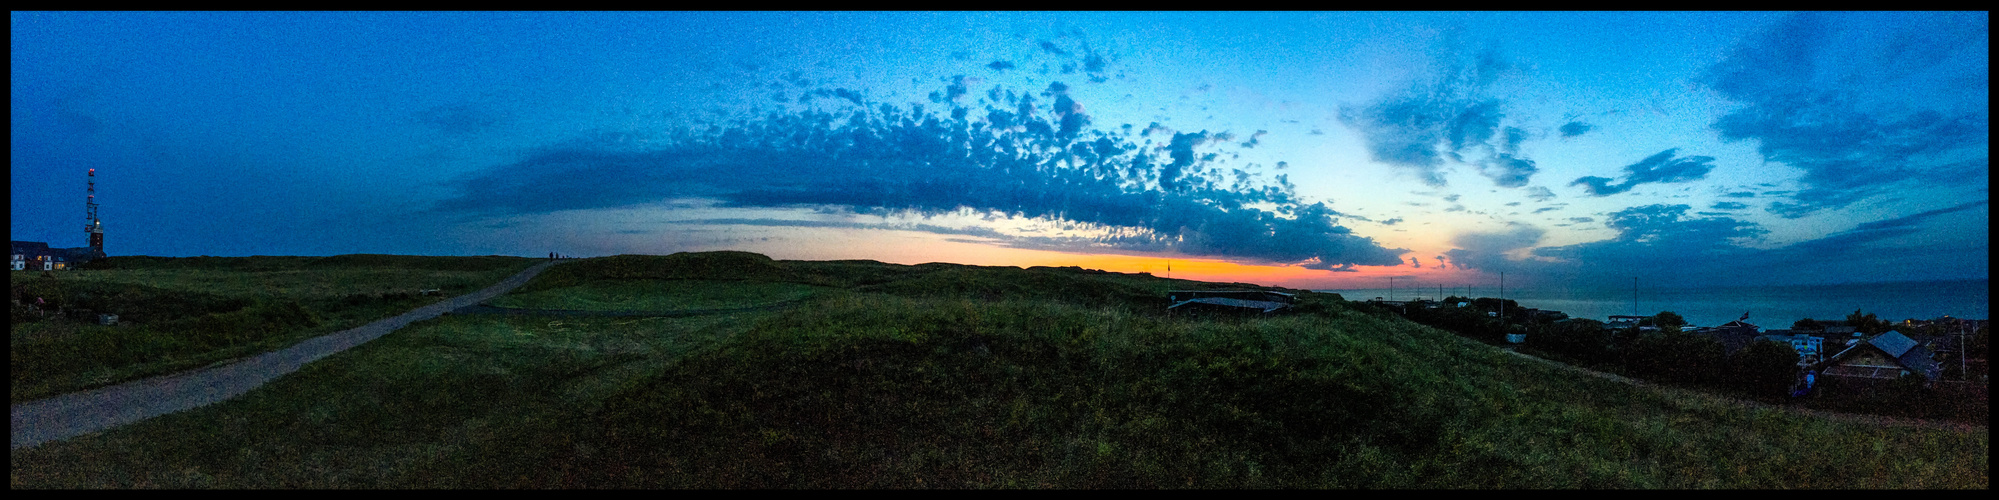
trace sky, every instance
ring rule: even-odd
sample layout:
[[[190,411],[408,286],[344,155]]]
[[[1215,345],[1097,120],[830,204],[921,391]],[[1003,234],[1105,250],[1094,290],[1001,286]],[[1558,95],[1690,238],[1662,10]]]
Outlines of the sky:
[[[1488,284],[1504,273],[1510,286],[1618,288],[1637,276],[1662,287],[1789,285],[1989,278],[1989,14],[1984,12],[1756,13],[1034,13],[122,13],[12,12],[11,17],[11,238],[83,247],[86,170],[92,168],[110,255],[604,255],[740,249],[785,259],[1071,267],[1315,289]]]

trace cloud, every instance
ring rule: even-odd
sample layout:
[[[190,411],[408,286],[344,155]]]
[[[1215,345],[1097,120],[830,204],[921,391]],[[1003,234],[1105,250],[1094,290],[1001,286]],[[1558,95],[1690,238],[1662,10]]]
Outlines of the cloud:
[[[1479,164],[1480,173],[1493,180],[1495,184],[1501,187],[1518,187],[1525,186],[1538,169],[1533,161],[1507,154],[1499,154]]]
[[[1070,56],[1070,54],[1056,45],[1052,42],[1047,40],[1041,40],[1039,43],[1039,47],[1045,52],[1059,56],[1066,57]]]
[[[1625,172],[1624,181],[1614,185],[1610,178],[1588,176],[1576,179],[1570,185],[1584,185],[1590,195],[1599,197],[1626,192],[1640,184],[1651,183],[1679,183],[1702,179],[1713,168],[1710,164],[1715,158],[1704,156],[1694,156],[1675,159],[1677,148],[1666,150],[1624,168]]]
[[[1240,144],[1240,147],[1245,148],[1253,148],[1260,143],[1260,137],[1269,133],[1265,130],[1258,130],[1250,136],[1248,140]]]
[[[1403,90],[1357,106],[1341,106],[1338,119],[1361,134],[1371,159],[1409,170],[1429,186],[1445,186],[1442,169],[1451,162],[1478,166],[1479,172],[1503,187],[1522,187],[1537,169],[1532,161],[1518,155],[1517,147],[1527,134],[1516,127],[1500,127],[1505,117],[1502,100],[1486,96],[1483,89],[1513,68],[1494,50],[1483,51],[1470,61],[1457,60],[1453,53],[1438,56],[1442,71]]]
[[[1711,124],[1728,141],[1755,140],[1765,161],[1782,163],[1803,170],[1803,189],[1768,207],[1771,213],[1793,219],[1823,210],[1838,209],[1889,191],[1889,185],[1975,178],[1989,173],[1989,104],[1987,100],[1989,82],[1988,23],[1983,13],[1903,13],[1896,16],[1801,13],[1791,15],[1733,48],[1724,59],[1709,68],[1699,81],[1726,98],[1744,105]]]
[[[1531,199],[1538,202],[1545,202],[1553,199],[1557,196],[1549,189],[1542,186],[1530,187],[1526,192],[1526,196]]]
[[[1897,218],[1863,223],[1850,230],[1840,232],[1818,239],[1792,245],[1786,251],[1801,258],[1814,255],[1823,256],[1831,254],[1850,252],[1876,242],[1887,241],[1908,236],[1916,232],[1918,223],[1937,216],[1972,209],[1989,205],[1989,200],[1979,200],[1941,209],[1932,210]]]
[[[1513,269],[1512,261],[1503,255],[1508,252],[1531,247],[1540,241],[1546,231],[1531,225],[1510,221],[1506,228],[1498,231],[1476,231],[1462,232],[1453,237],[1451,243],[1455,248],[1444,253],[1458,269],[1506,271]]]
[[[1173,132],[1168,143],[1154,147],[1133,143],[1129,134],[1092,129],[1083,105],[1073,100],[1059,83],[1048,88],[1052,103],[1018,93],[1015,105],[987,104],[982,114],[959,107],[937,111],[868,102],[857,92],[824,91],[829,96],[862,100],[840,110],[812,106],[671,131],[649,144],[601,137],[546,147],[522,160],[485,169],[451,183],[460,193],[433,206],[432,213],[475,217],[516,215],[626,206],[687,197],[717,200],[721,206],[751,208],[810,207],[862,214],[932,215],[970,210],[1026,219],[1070,222],[1099,229],[1101,236],[1060,238],[988,235],[1013,246],[1097,250],[1159,251],[1332,270],[1401,265],[1406,249],[1388,248],[1339,224],[1340,213],[1325,204],[1298,201],[1286,176],[1265,183],[1247,169],[1230,176],[1214,165],[1214,144],[1232,139],[1226,132]]]
[[[1001,71],[1016,68],[1015,64],[1009,61],[1001,60],[996,60],[986,65],[986,66],[994,70]]]
[[[1756,196],[1756,193],[1752,192],[1731,192],[1723,195],[1723,196],[1733,198],[1752,198]]]
[[[1690,214],[1689,205],[1651,205],[1632,207],[1608,215],[1604,225],[1618,234],[1602,241],[1529,249],[1530,257],[1516,260],[1504,255],[1532,245],[1538,233],[1517,223],[1502,231],[1462,234],[1452,242],[1457,248],[1445,253],[1463,269],[1518,272],[1524,282],[1559,283],[1563,286],[1624,280],[1637,275],[1664,286],[1694,286],[1889,281],[1983,277],[1987,271],[1986,224],[1975,222],[1963,227],[1968,233],[1962,242],[1913,237],[1936,218],[1989,206],[1987,199],[1900,217],[1870,222],[1825,237],[1767,249],[1756,246],[1768,232],[1757,224],[1736,219],[1721,211]],[[1592,223],[1593,217],[1567,218],[1572,223]]]
[[[1711,206],[1712,209],[1721,210],[1740,210],[1748,207],[1748,205],[1737,202],[1717,202]]]
[[[1579,136],[1584,134],[1592,130],[1593,126],[1587,123],[1576,121],[1572,121],[1560,127],[1560,135],[1565,138]]]

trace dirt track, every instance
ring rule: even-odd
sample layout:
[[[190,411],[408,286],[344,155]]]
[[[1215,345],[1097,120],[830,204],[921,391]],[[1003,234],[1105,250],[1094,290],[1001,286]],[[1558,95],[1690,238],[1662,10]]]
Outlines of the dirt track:
[[[196,408],[236,397],[311,362],[373,340],[410,323],[435,318],[444,313],[473,305],[514,289],[557,262],[544,262],[477,292],[455,297],[363,326],[308,339],[290,347],[233,361],[225,365],[150,378],[11,406],[11,449],[19,449],[124,425],[160,415]]]

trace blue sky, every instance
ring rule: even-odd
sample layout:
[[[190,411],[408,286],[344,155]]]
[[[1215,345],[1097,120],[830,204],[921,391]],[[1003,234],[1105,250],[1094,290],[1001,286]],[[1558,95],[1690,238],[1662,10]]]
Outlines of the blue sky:
[[[338,253],[584,255],[742,249],[784,258],[1090,267],[1201,278],[1320,288],[1375,286],[1385,277],[1440,284],[1482,282],[1503,271],[1512,283],[1583,287],[1647,276],[1665,285],[1828,283],[1989,277],[1989,14],[1982,13],[12,13],[12,237],[81,247],[83,170],[96,167],[109,253],[158,255],[329,255]]]

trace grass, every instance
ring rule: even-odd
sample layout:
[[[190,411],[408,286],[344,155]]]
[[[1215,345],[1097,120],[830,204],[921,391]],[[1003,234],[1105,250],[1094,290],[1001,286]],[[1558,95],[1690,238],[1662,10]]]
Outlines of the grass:
[[[235,400],[11,454],[14,488],[83,487],[1123,487],[1146,488],[1988,488],[1987,431],[1865,425],[1745,406],[1691,391],[1647,389],[1573,374],[1387,315],[1369,314],[1313,293],[1297,315],[1271,318],[1192,319],[1157,315],[1151,308],[1105,302],[1100,293],[988,297],[992,290],[1182,287],[1138,277],[1041,270],[907,266],[869,278],[865,261],[828,265],[780,262],[765,283],[844,283],[791,309],[670,318],[447,317],[420,323],[313,365]],[[925,279],[965,286],[911,287],[905,281]]]
[[[612,311],[669,311],[761,307],[807,298],[823,288],[804,284],[777,282],[707,280],[608,280],[590,282],[573,286],[506,295],[487,302],[493,306],[513,308]]]
[[[10,276],[14,297],[28,303],[44,298],[46,314],[60,308],[76,315],[45,318],[23,306],[14,306],[10,331],[11,400],[16,403],[148,376],[174,372],[282,347],[313,336],[351,328],[488,286],[534,263],[529,259],[502,257],[429,257],[349,255],[329,257],[162,258],[154,257],[114,257],[90,264],[96,268],[52,273],[17,271]],[[119,314],[119,325],[103,326],[95,323],[96,312]],[[440,290],[433,296],[418,293],[426,289]]]

